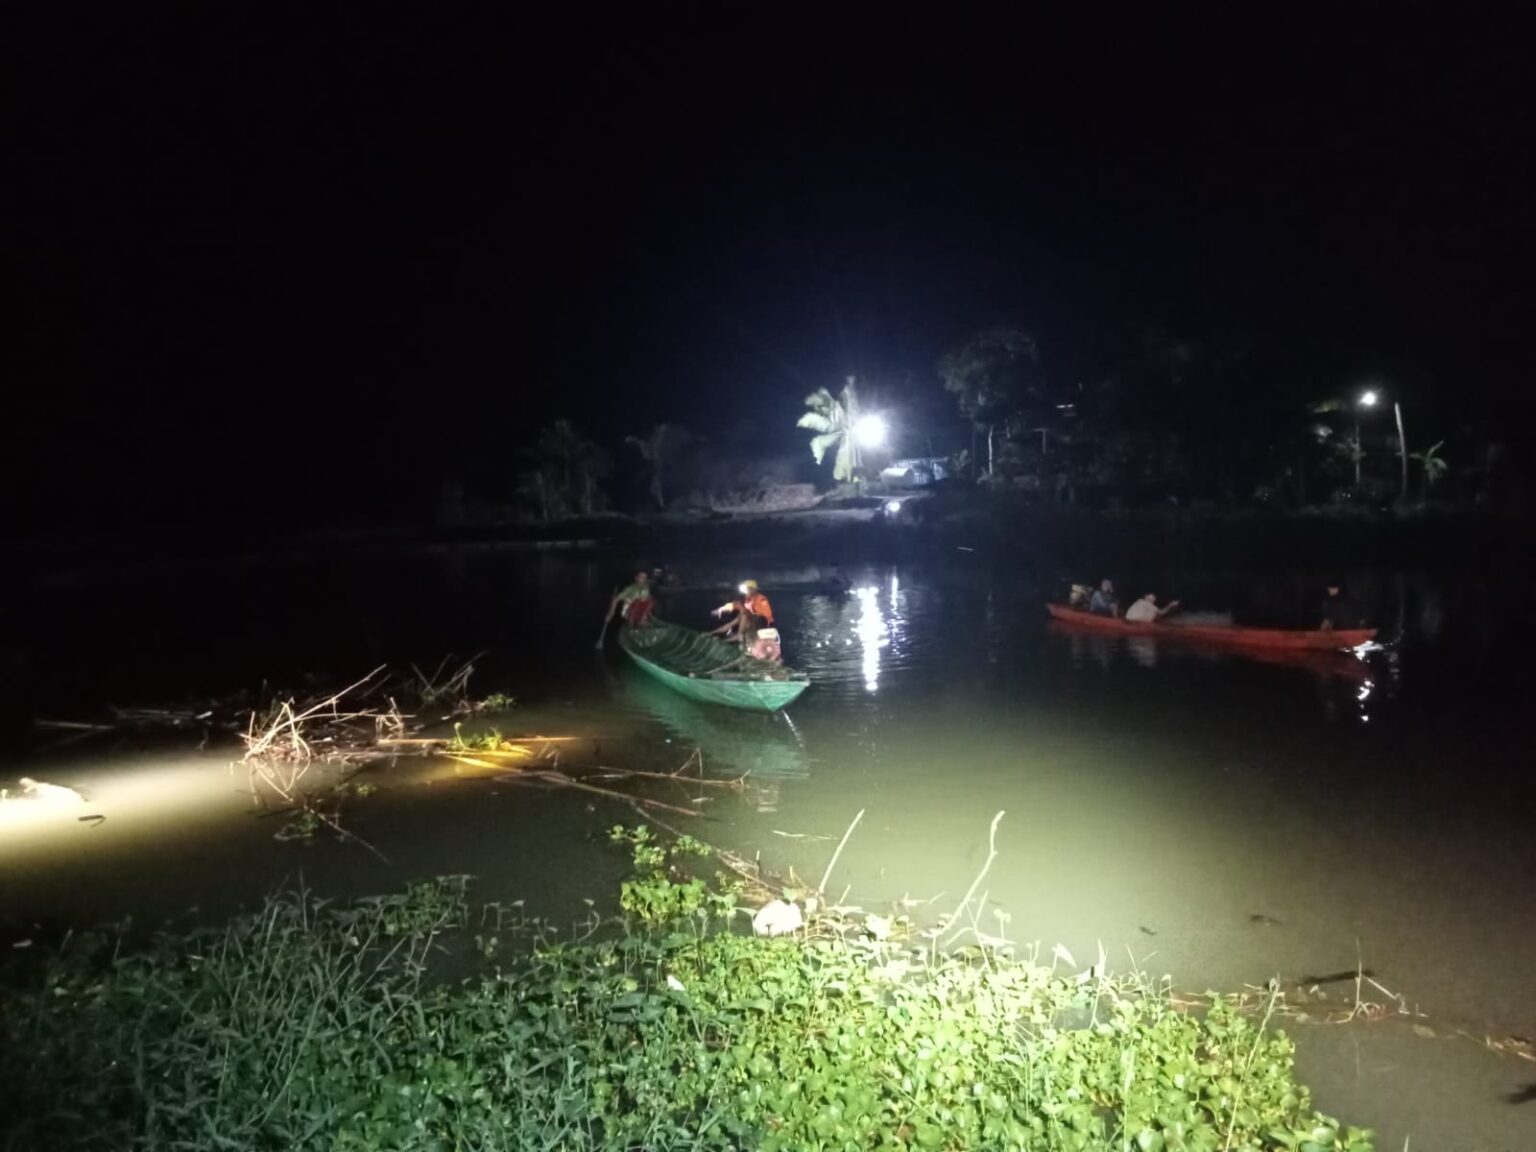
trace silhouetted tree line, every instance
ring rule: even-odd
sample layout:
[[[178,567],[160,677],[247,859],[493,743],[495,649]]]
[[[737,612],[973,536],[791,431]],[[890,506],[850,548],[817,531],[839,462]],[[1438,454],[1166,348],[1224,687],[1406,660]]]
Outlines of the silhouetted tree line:
[[[984,483],[1016,485],[1060,502],[1205,502],[1227,506],[1262,504],[1294,508],[1324,504],[1387,504],[1403,496],[1420,503],[1436,499],[1508,509],[1518,506],[1519,493],[1506,442],[1476,427],[1440,428],[1421,422],[1438,419],[1420,381],[1365,378],[1328,382],[1260,356],[1242,337],[1220,336],[1197,340],[1149,330],[1128,349],[1112,349],[1074,365],[1052,364],[1031,335],[1015,327],[987,329],[953,348],[938,364],[938,375],[969,430],[970,442],[959,454],[967,476]],[[1401,445],[1389,404],[1367,410],[1358,401],[1366,385],[1391,391],[1408,415],[1409,492],[1399,491]]]
[[[941,452],[959,481],[1022,490],[1042,502],[1101,506],[1163,504],[1297,508],[1324,505],[1384,506],[1402,499],[1400,440],[1388,405],[1366,411],[1358,400],[1366,379],[1376,380],[1408,414],[1409,500],[1519,511],[1521,492],[1507,440],[1482,427],[1437,427],[1421,381],[1359,377],[1329,381],[1256,353],[1245,339],[1227,334],[1191,340],[1152,329],[1126,346],[1102,348],[1071,361],[1055,360],[1032,334],[1013,326],[987,328],[960,342],[941,358],[927,388],[954,417],[945,429],[929,421],[886,455],[861,454],[852,431],[862,411],[877,410],[848,388],[813,392],[799,422],[817,466],[830,458],[834,482],[874,480],[884,459]],[[544,521],[608,511],[616,488],[629,509],[666,509],[706,492],[790,482],[805,447],[790,448],[790,428],[763,429],[759,441],[786,445],[782,453],[705,440],[674,422],[629,434],[613,454],[567,418],[551,422],[518,452],[511,485],[484,493],[495,506]],[[443,488],[439,516],[464,519],[471,499],[457,483]]]

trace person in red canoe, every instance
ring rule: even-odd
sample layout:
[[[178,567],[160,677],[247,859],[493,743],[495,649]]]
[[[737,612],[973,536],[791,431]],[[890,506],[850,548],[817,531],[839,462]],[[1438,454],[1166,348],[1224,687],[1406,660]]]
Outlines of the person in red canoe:
[[[1321,608],[1320,631],[1331,631],[1337,629],[1354,629],[1360,627],[1359,615],[1350,599],[1342,590],[1340,583],[1336,581],[1326,585],[1326,595]]]
[[[1133,623],[1152,623],[1178,608],[1180,602],[1176,600],[1162,607],[1157,606],[1157,598],[1155,593],[1148,593],[1130,605],[1124,615],[1125,621]]]
[[[615,609],[622,605],[623,617],[626,623],[633,627],[643,626],[650,621],[655,605],[650,586],[649,575],[646,571],[640,570],[635,575],[634,582],[614,595],[609,608],[610,617]]]
[[[1105,578],[1098,589],[1094,590],[1088,604],[1088,610],[1095,615],[1118,617],[1120,613],[1118,601],[1115,597],[1113,584],[1110,579]]]

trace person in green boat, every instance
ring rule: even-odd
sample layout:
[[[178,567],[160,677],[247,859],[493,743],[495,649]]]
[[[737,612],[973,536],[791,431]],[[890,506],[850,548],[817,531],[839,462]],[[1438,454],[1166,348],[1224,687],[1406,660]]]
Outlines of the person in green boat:
[[[778,630],[768,627],[759,627],[760,619],[738,603],[722,606],[725,610],[736,609],[735,615],[724,624],[706,634],[738,641],[746,654],[756,659],[778,664],[782,662],[782,653]]]
[[[615,594],[609,608],[609,618],[622,604],[622,611],[625,622],[634,628],[648,623],[656,606],[651,591],[649,574],[644,569],[635,573],[634,581],[629,585]]]
[[[782,657],[779,635],[774,625],[773,611],[768,598],[761,593],[755,580],[747,580],[740,587],[741,596],[714,610],[714,615],[728,615],[727,622],[707,634],[738,640],[747,654],[754,658],[780,664]]]
[[[717,636],[728,640],[737,638],[744,630],[747,625],[748,618],[741,608],[738,602],[733,601],[713,610],[711,615],[728,617],[724,623],[706,633],[710,636]]]
[[[758,627],[773,627],[775,622],[772,607],[767,597],[761,593],[756,580],[746,580],[739,587],[740,596],[713,610],[714,616],[728,616],[730,620],[710,634],[730,635],[733,631],[740,633],[747,624],[754,630]]]

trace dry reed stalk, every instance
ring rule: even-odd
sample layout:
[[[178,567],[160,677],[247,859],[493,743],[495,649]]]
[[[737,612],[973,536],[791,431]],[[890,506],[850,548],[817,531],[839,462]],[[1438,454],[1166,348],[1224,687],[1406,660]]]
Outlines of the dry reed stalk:
[[[599,765],[593,771],[620,777],[631,777],[676,783],[727,788],[740,791],[745,787],[750,773],[745,773],[739,777],[727,780],[714,780],[681,776],[681,772],[663,773]]]
[[[826,886],[841,854],[848,841],[865,814],[865,809],[860,809],[846,830],[837,848],[830,859],[821,881],[816,890],[820,894],[824,896],[826,891]]]
[[[438,683],[453,656],[449,654],[443,658],[430,678],[413,663],[411,667],[416,676],[414,687],[418,699],[425,703],[432,703],[445,698],[460,700],[466,696],[468,683],[475,669],[475,661],[486,654],[482,651],[466,661],[446,679]]]
[[[632,806],[641,805],[692,817],[697,817],[699,812],[643,797],[632,796],[615,790],[602,788],[575,780],[562,772],[550,770],[520,772],[517,778],[544,780],[560,785],[622,801]]]
[[[966,909],[975,893],[988,873],[997,855],[995,844],[996,830],[1006,811],[1000,810],[993,818],[989,831],[989,854],[981,869],[957,907],[948,919],[947,924],[954,924],[959,918],[962,911]],[[946,942],[946,946],[953,943],[965,930],[960,928]]]
[[[380,665],[363,678],[299,711],[293,700],[283,701],[270,713],[264,726],[258,731],[256,713],[252,712],[244,738],[247,744],[246,759],[276,755],[307,760],[313,757],[312,745],[303,737],[304,725],[321,717],[327,726],[336,727],[360,720],[376,721],[381,714],[378,710],[340,711],[340,703],[345,697],[367,687],[379,688],[379,678],[387,667]]]

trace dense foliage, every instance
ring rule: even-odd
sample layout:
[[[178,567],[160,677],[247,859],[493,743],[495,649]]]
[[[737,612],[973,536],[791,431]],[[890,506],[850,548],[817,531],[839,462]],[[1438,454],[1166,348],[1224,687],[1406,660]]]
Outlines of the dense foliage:
[[[836,397],[824,386],[806,397],[804,403],[809,410],[798,419],[797,426],[817,433],[810,441],[810,449],[817,466],[821,465],[828,451],[834,451],[833,480],[840,483],[851,482],[858,477],[861,464],[860,446],[856,432],[861,416],[861,410],[854,382],[851,378]]]
[[[131,1149],[1097,1149],[1369,1149],[1369,1135],[1317,1115],[1292,1075],[1290,1042],[1219,1002],[1199,1017],[1177,1011],[1164,991],[1100,979],[1063,979],[1044,967],[987,956],[953,957],[841,933],[762,941],[727,929],[737,914],[733,892],[691,874],[703,850],[688,841],[664,850],[643,833],[618,833],[633,846],[638,872],[622,891],[623,922],[587,941],[525,949],[496,966],[494,939],[480,936],[482,973],[457,982],[428,971],[443,942],[472,933],[462,880],[418,886],[403,895],[334,907],[290,893],[224,928],[162,937],[151,947],[121,952],[104,940],[53,955],[7,996],[0,1074],[13,1099],[0,1121],[12,1147]]]

